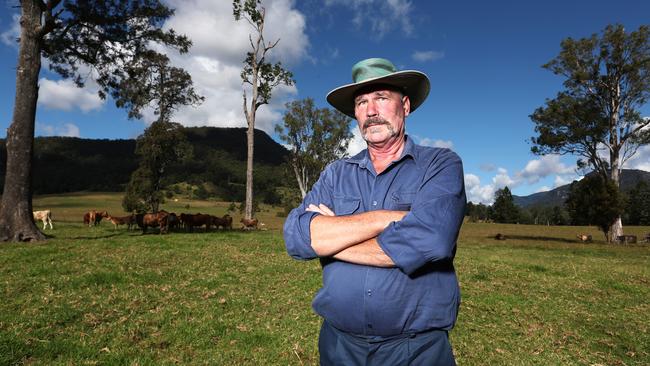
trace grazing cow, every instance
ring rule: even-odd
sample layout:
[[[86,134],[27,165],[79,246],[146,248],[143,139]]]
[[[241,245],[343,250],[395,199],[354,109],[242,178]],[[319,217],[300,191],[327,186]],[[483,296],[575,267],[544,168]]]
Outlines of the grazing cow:
[[[646,243],[650,243],[650,233],[647,233],[644,237],[644,239],[640,242]]]
[[[146,233],[147,227],[158,227],[160,235],[168,231],[167,223],[167,219],[169,215],[166,211],[160,211],[156,213],[141,213],[135,215],[135,220],[137,224],[142,230],[144,235]]]
[[[637,236],[635,235],[623,235],[621,236],[617,236],[616,241],[617,241],[624,244],[632,244],[637,243]]]
[[[256,229],[259,227],[257,227],[259,222],[257,218],[249,219],[243,218],[239,221],[243,224],[242,229],[246,229],[247,230],[252,229]]]
[[[580,241],[585,242],[592,242],[592,236],[587,234],[581,234],[577,235],[577,237]]]
[[[115,229],[117,229],[119,225],[127,225],[127,229],[130,230],[131,228],[135,223],[135,215],[131,215],[120,217],[118,217],[107,215],[107,220],[108,220],[113,223]]]
[[[51,216],[51,211],[49,210],[43,210],[41,211],[34,211],[33,213],[33,217],[34,221],[42,221],[43,223],[43,229],[44,231],[49,223],[50,229],[54,229],[53,228]]]
[[[167,220],[167,223],[168,229],[176,229],[180,224],[180,220],[178,216],[174,213],[169,213]]]
[[[222,217],[213,217],[213,225],[218,229],[219,227],[223,227],[224,229],[228,229],[232,230],[232,222],[233,220],[231,216],[227,214],[226,214]]]
[[[504,234],[498,233],[497,233],[494,238],[497,240],[506,240],[506,236]]]
[[[98,225],[102,219],[107,217],[110,215],[105,211],[98,212],[95,210],[90,210],[92,211],[86,213],[84,216],[84,224],[89,226],[89,227]]]
[[[181,214],[180,217],[181,221],[186,228],[191,232],[194,227],[200,227],[205,225],[205,231],[207,232],[212,224],[214,218],[210,215],[198,213],[196,214]]]

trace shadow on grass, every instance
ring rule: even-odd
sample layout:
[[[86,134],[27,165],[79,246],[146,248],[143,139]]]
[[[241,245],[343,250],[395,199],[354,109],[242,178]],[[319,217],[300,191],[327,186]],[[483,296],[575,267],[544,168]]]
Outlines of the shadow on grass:
[[[81,236],[73,237],[70,239],[81,240],[101,239],[116,237],[114,236],[124,236],[120,233],[111,233],[109,234],[93,236]]]
[[[571,239],[552,237],[544,236],[538,236],[516,235],[505,235],[505,240],[522,240],[526,241],[549,242],[555,242],[575,244],[579,242]],[[490,239],[497,241],[494,236],[489,236]]]

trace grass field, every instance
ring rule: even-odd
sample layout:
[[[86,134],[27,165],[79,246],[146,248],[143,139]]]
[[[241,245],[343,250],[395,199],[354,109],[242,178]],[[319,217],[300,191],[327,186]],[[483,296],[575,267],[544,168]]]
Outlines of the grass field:
[[[319,263],[294,261],[285,254],[280,230],[282,221],[270,207],[259,214],[267,229],[254,232],[222,231],[141,235],[138,231],[114,230],[107,221],[94,228],[83,227],[80,217],[89,209],[106,209],[114,215],[122,215],[118,194],[80,194],[36,198],[34,208],[51,208],[55,227],[48,242],[34,244],[0,243],[0,365],[156,365],[179,364],[240,365],[316,365],[319,319],[310,309],[311,298],[320,286]],[[554,227],[464,223],[459,241],[456,263],[463,297],[457,325],[450,336],[459,365],[650,365],[650,246],[646,244],[615,246],[603,244],[602,235],[592,227]],[[168,211],[223,214],[229,203],[193,202],[175,202],[164,207]],[[595,243],[578,245],[574,235],[584,232],[594,235]],[[650,233],[650,227],[625,228],[628,234]],[[509,237],[504,242],[492,239],[497,232]]]

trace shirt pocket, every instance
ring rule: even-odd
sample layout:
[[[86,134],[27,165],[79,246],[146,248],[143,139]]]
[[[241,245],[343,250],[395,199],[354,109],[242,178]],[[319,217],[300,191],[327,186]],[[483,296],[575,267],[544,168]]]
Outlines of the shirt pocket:
[[[392,193],[391,198],[392,202],[392,206],[394,210],[403,211],[410,211],[414,199],[416,195],[416,191],[397,191]]]
[[[360,198],[343,196],[345,197],[334,197],[334,211],[337,216],[349,215],[352,214],[358,210],[360,205],[361,200]]]

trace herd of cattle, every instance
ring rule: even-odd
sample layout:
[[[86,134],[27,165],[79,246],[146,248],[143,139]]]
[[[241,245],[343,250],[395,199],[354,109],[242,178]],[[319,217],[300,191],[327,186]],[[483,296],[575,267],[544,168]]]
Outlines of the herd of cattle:
[[[157,228],[161,234],[169,232],[171,230],[185,230],[191,232],[196,228],[203,228],[206,232],[212,228],[218,229],[221,228],[231,230],[233,220],[231,216],[226,214],[221,217],[201,213],[193,214],[182,213],[179,215],[162,210],[156,213],[147,213],[133,214],[125,216],[112,216],[106,211],[91,210],[83,215],[83,224],[90,227],[98,225],[102,219],[108,220],[117,228],[121,225],[125,225],[129,231],[137,226],[145,233],[148,227]],[[35,221],[42,221],[44,231],[49,224],[51,230],[53,228],[51,210],[44,210],[42,211],[34,211],[33,216]],[[258,219],[247,219],[243,218],[239,221],[243,224],[241,228],[247,230],[254,229],[258,229],[259,222]]]

